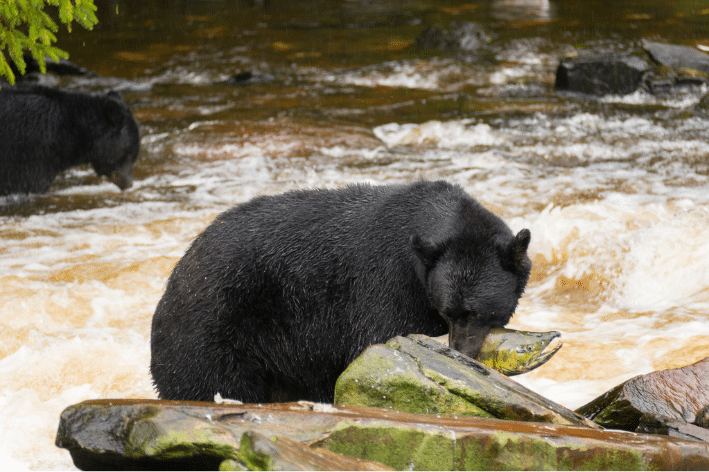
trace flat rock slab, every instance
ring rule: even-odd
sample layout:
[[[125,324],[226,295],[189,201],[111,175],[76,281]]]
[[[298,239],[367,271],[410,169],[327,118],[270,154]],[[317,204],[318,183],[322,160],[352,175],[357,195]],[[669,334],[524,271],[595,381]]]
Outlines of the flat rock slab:
[[[61,415],[56,444],[69,450],[76,465],[82,469],[228,469],[251,468],[367,469],[386,468],[413,470],[431,469],[446,470],[492,469],[507,470],[574,470],[613,469],[636,470],[663,469],[709,469],[709,444],[661,436],[615,431],[603,431],[584,427],[467,417],[420,415],[375,408],[322,405],[304,402],[262,405],[222,405],[210,403],[151,400],[92,400],[68,407]]]
[[[338,380],[335,389],[335,403],[362,406],[372,406],[416,413],[467,415],[511,420],[545,422],[597,428],[597,425],[580,415],[537,394],[498,372],[463,354],[447,347],[426,336],[412,335],[406,337],[396,337],[384,344],[370,346],[345,370]]]
[[[709,75],[709,54],[701,51],[695,48],[681,45],[675,45],[643,40],[642,45],[643,49],[648,52],[653,59],[659,63],[678,71],[683,69],[688,70],[694,70],[706,76]]]

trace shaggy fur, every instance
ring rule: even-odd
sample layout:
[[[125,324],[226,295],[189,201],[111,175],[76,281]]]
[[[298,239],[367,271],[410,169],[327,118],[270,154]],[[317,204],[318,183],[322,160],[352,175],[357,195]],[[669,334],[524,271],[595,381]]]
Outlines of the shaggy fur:
[[[391,186],[354,185],[338,190],[307,190],[257,198],[223,213],[194,241],[171,275],[153,318],[151,344],[151,372],[161,399],[212,400],[215,394],[248,402],[303,400],[332,402],[337,377],[367,346],[413,332],[437,337],[450,331],[451,346],[475,356],[489,328],[504,326],[512,316],[526,284],[531,266],[526,254],[530,231],[524,229],[515,237],[501,219],[486,210],[460,188],[447,183],[422,181],[411,185]]]
[[[98,175],[107,177],[122,189],[132,186],[133,166],[138,154],[140,142],[138,126],[131,112],[116,91],[102,96],[72,93],[34,85],[19,85],[14,88],[4,84],[0,90],[0,196],[16,193],[45,192],[56,176],[68,168],[84,164],[91,164]]]

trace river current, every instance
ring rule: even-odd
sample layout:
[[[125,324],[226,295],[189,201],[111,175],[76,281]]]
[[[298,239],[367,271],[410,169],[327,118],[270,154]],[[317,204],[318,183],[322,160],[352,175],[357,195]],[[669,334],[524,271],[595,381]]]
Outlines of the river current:
[[[382,184],[441,178],[458,184],[516,230],[531,229],[531,282],[509,327],[536,331],[561,330],[564,347],[543,367],[514,379],[568,408],[576,408],[634,375],[691,364],[709,355],[709,120],[697,106],[707,87],[688,87],[660,97],[641,91],[625,96],[590,97],[557,93],[552,86],[559,59],[567,55],[633,49],[642,38],[706,48],[709,44],[709,11],[703,1],[623,1],[617,2],[520,0],[445,2],[399,0],[385,5],[364,0],[281,2],[210,1],[160,2],[99,1],[99,25],[93,30],[59,34],[59,46],[69,50],[72,61],[99,74],[93,77],[44,77],[45,84],[92,92],[119,90],[139,121],[142,137],[134,186],[123,193],[85,167],[66,171],[45,194],[0,198],[0,463],[35,469],[74,469],[68,452],[53,446],[59,415],[67,405],[94,398],[156,398],[148,371],[150,320],[171,271],[190,243],[220,212],[256,196],[312,187],[336,188],[356,181]],[[418,50],[412,41],[426,26],[454,21],[477,21],[493,39],[485,51],[474,54]],[[242,82],[228,83],[238,73]]]

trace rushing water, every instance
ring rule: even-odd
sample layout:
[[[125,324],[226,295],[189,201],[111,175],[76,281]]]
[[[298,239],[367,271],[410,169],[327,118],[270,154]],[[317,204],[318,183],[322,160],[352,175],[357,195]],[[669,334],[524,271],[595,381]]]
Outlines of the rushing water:
[[[170,271],[192,240],[219,212],[255,196],[306,187],[338,187],[353,182],[389,183],[442,178],[459,184],[516,230],[532,230],[530,253],[534,266],[528,289],[511,324],[513,328],[562,331],[565,346],[549,363],[517,380],[572,409],[634,375],[690,364],[709,355],[709,121],[696,106],[705,89],[695,87],[657,98],[642,91],[625,97],[592,98],[558,94],[552,88],[558,58],[575,52],[629,49],[643,37],[690,45],[709,45],[709,10],[701,1],[621,1],[617,2],[520,0],[457,2],[412,1],[374,2],[363,0],[243,3],[231,0],[186,1],[102,2],[96,31],[60,35],[60,45],[70,51],[72,60],[98,73],[99,77],[47,78],[49,84],[91,92],[119,89],[141,125],[142,143],[134,187],[123,193],[85,167],[65,172],[46,194],[0,199],[0,463],[43,469],[72,469],[69,453],[53,446],[59,414],[69,404],[92,398],[155,398],[148,371],[150,321]],[[456,20],[480,22],[495,38],[487,52],[470,56],[416,51],[411,42],[425,26]],[[223,83],[236,73],[251,71],[254,79],[243,85]]]

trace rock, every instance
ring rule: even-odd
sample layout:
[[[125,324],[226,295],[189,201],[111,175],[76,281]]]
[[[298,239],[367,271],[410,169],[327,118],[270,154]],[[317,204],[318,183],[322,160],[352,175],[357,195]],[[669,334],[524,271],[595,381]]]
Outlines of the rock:
[[[397,337],[382,345],[374,345],[367,348],[340,376],[335,387],[335,404],[371,406],[415,413],[468,415],[511,420],[545,422],[595,427],[593,423],[579,415],[529,390],[510,379],[480,363],[425,336],[412,334],[408,337]]]
[[[242,435],[238,455],[233,459],[225,459],[220,465],[220,470],[267,470],[271,471],[280,470],[393,470],[381,464],[335,453],[323,448],[315,448],[281,437],[270,439],[264,435],[253,431],[248,431]]]
[[[701,427],[690,424],[684,421],[659,415],[644,413],[639,421],[639,425],[636,429],[636,432],[643,433],[668,435],[669,436],[687,440],[704,441],[709,443],[709,431]]]
[[[682,368],[659,371],[644,375],[637,376],[615,387],[576,411],[604,427],[629,431],[635,431],[639,426],[641,417],[646,414],[678,420],[688,423],[705,422],[706,410],[709,405],[709,357],[696,363]]]
[[[660,43],[643,40],[642,46],[657,66],[643,79],[649,91],[656,94],[669,92],[674,88],[686,86],[697,86],[709,83],[709,55],[691,47]]]
[[[638,89],[643,79],[645,73],[651,69],[649,63],[640,57],[629,54],[605,54],[584,57],[568,58],[561,60],[556,72],[555,89],[560,90],[578,92],[591,95],[616,94],[622,95],[631,93]]]
[[[503,469],[588,470],[709,469],[709,445],[701,442],[618,431],[603,431],[584,427],[466,417],[419,415],[374,408],[322,405],[305,402],[267,405],[218,405],[211,403],[146,400],[92,400],[68,407],[61,415],[56,444],[69,450],[76,466],[82,469],[188,469],[289,468],[376,469],[497,470]]]
[[[709,429],[709,406],[705,406],[697,415],[697,418],[695,422],[695,424],[701,427]]]
[[[493,38],[476,23],[468,22],[451,22],[451,29],[443,29],[436,26],[430,26],[423,30],[417,37],[414,42],[415,47],[422,50],[435,50],[451,52],[474,53],[486,48]]]
[[[245,464],[255,466],[269,464],[270,470],[387,470],[384,466],[337,455],[328,451],[310,451],[302,443],[323,437],[326,431],[335,426],[340,419],[316,412],[312,416],[302,414],[319,409],[311,403],[279,404],[266,408],[259,406],[147,400],[142,401],[100,400],[86,402],[66,408],[61,416],[55,445],[69,450],[75,465],[82,470],[149,470],[169,468],[175,470],[196,470],[237,469]],[[323,411],[337,411],[328,405]],[[243,442],[243,435],[247,434],[247,443]],[[248,434],[256,429],[259,435]]]
[[[276,77],[270,74],[263,73],[256,71],[244,71],[235,74],[222,83],[232,85],[248,85],[256,83],[264,83],[274,81]]]
[[[705,77],[709,77],[709,55],[694,48],[680,45],[674,45],[642,40],[642,48],[649,53],[653,60],[660,64],[671,68],[677,72],[686,71],[688,74],[691,71],[697,71]]]
[[[706,93],[700,100],[698,104],[698,107],[706,112],[709,112],[709,93]]]
[[[614,53],[562,59],[557,69],[555,85],[556,90],[565,90],[594,95],[631,93],[641,87],[654,94],[667,93],[678,87],[705,84],[709,83],[709,54],[687,46],[666,44],[643,40],[642,45],[643,50],[625,53]]]

